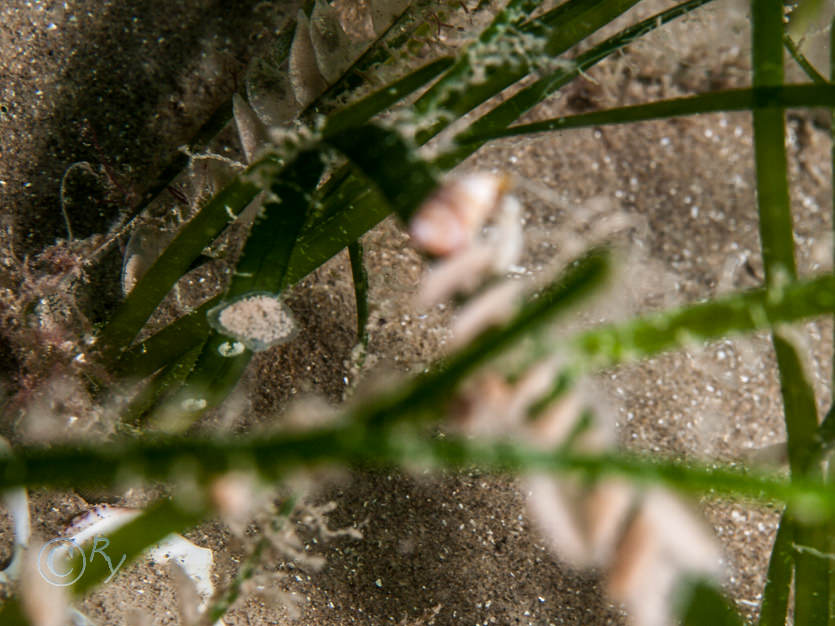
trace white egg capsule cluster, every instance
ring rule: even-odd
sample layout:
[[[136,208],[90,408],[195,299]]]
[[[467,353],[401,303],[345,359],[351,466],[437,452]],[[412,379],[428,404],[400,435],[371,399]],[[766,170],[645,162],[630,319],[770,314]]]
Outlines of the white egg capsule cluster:
[[[689,506],[672,493],[660,487],[644,489],[617,477],[603,476],[593,481],[568,474],[534,473],[525,477],[528,509],[532,520],[555,556],[574,568],[593,568],[602,572],[612,599],[626,606],[633,626],[665,626],[674,622],[673,614],[680,584],[686,580],[722,581],[722,554],[712,533]],[[499,439],[512,438],[542,452],[562,450],[570,454],[601,456],[617,444],[616,422],[600,399],[599,390],[587,384],[567,392],[542,406],[542,399],[552,392],[554,383],[564,366],[558,356],[538,363],[513,382],[490,370],[471,381],[452,399],[449,428],[467,436]],[[588,405],[599,407],[585,424],[581,423]]]
[[[472,244],[476,236],[489,217],[497,212],[511,186],[509,177],[482,173],[473,173],[456,178],[443,185],[421,205],[412,219],[410,225],[410,233],[416,245],[431,255],[445,257],[461,252]]]
[[[521,256],[523,239],[520,221],[521,205],[511,193],[512,182],[509,176],[484,173],[471,173],[453,179],[444,184],[419,207],[409,224],[409,232],[416,247],[437,259],[420,286],[417,302],[418,307],[432,306],[455,294],[472,292],[491,276],[505,273]]]

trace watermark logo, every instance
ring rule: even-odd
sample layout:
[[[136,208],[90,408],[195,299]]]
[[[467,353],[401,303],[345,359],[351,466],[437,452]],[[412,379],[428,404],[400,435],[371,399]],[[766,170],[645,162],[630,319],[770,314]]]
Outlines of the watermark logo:
[[[94,536],[92,545],[88,557],[83,548],[73,538],[54,538],[43,545],[38,556],[38,570],[43,579],[51,585],[65,587],[73,585],[83,577],[88,563],[93,561],[98,554],[103,559],[111,573],[104,582],[109,582],[119,570],[126,560],[126,554],[122,554],[120,561],[114,567],[113,562],[106,551],[110,544],[110,540],[102,536]]]

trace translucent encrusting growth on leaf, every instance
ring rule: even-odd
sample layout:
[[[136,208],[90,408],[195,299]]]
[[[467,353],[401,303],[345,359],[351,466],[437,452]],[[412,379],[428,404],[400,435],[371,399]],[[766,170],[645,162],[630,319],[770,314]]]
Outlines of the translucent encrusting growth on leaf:
[[[143,225],[136,228],[129,240],[124,252],[121,280],[122,291],[124,295],[129,294],[135,285],[144,275],[150,267],[157,259],[171,238],[170,235],[148,225]]]
[[[248,294],[241,298],[230,303],[222,303],[208,312],[209,323],[219,332],[234,338],[254,352],[262,351],[289,340],[295,332],[295,323],[289,311],[277,296],[267,293],[260,294]],[[239,353],[230,347],[230,355]]]
[[[279,124],[294,118],[298,112],[299,107],[287,76],[286,66],[283,66],[280,60],[269,56],[251,62],[245,78],[247,99],[260,118],[267,124]]]
[[[382,33],[394,20],[399,15],[409,6],[412,0],[370,0],[370,11],[374,29],[377,34]]]
[[[233,116],[247,164],[253,163],[258,153],[269,141],[267,129],[259,119],[256,113],[248,103],[239,94],[233,94]]]
[[[336,11],[325,0],[316,0],[310,22],[310,36],[318,67],[322,75],[328,83],[334,83],[351,64],[358,55],[341,25]]]
[[[309,19],[300,9],[297,19],[296,33],[292,45],[289,61],[289,76],[295,98],[301,107],[305,107],[326,89],[327,83],[321,74],[316,61],[316,52],[311,37]]]
[[[328,3],[324,0],[316,0],[310,15],[299,9],[288,60],[276,57],[263,59],[252,64],[247,75],[247,98],[265,125],[279,125],[290,122],[341,78],[371,45],[375,35],[382,35],[410,4],[410,0],[397,0],[393,2]]]

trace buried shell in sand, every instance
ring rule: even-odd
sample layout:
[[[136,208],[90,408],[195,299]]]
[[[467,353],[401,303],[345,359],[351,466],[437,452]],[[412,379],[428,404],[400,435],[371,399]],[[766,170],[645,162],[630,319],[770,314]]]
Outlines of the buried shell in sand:
[[[278,296],[270,293],[250,293],[234,301],[222,303],[208,312],[208,321],[215,330],[236,340],[232,342],[225,342],[218,348],[222,355],[232,357],[243,352],[244,347],[254,352],[262,351],[288,341],[294,335],[296,325],[291,313]]]

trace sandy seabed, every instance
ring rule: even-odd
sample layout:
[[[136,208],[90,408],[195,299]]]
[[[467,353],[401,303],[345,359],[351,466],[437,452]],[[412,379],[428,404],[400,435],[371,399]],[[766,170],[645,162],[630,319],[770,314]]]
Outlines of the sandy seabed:
[[[60,202],[62,178],[72,163],[89,162],[93,173],[78,172],[64,206],[76,241],[105,232],[142,193],[164,162],[237,87],[248,59],[262,50],[273,28],[293,12],[290,3],[195,1],[6,1],[0,9],[0,212],[3,223],[0,286],[21,293],[20,263],[29,263],[28,287],[43,289],[64,265],[42,254],[68,233]],[[343,472],[314,477],[307,497],[312,504],[337,503],[328,520],[332,527],[359,527],[364,539],[340,537],[321,543],[296,520],[310,551],[327,559],[317,571],[283,559],[262,563],[266,592],[249,594],[226,615],[226,624],[622,624],[623,612],[607,600],[599,577],[562,566],[546,549],[527,516],[521,484],[513,478],[473,472],[442,476]],[[761,281],[750,114],[727,113],[495,141],[459,167],[514,174],[523,205],[527,248],[521,264],[530,275],[547,270],[568,246],[591,239],[595,228],[576,219],[590,202],[628,225],[613,236],[623,263],[609,297],[576,323],[585,324],[688,302],[754,286]],[[592,384],[604,393],[624,448],[682,458],[731,460],[785,438],[779,389],[769,337],[759,334],[665,355],[598,374]],[[684,23],[673,25],[607,61],[526,116],[527,121],[749,84],[749,35],[745,4],[718,0]],[[294,398],[312,395],[339,403],[350,381],[355,322],[350,267],[344,252],[300,283],[286,301],[300,327],[292,342],[257,355],[232,403],[205,424],[245,432],[271,423]],[[371,314],[368,374],[414,371],[444,350],[449,310],[413,311],[410,298],[424,267],[397,223],[389,219],[364,237],[369,269]],[[830,269],[829,133],[810,112],[788,113],[790,173],[799,269],[803,275]],[[699,505],[726,552],[726,589],[742,614],[755,618],[779,511],[742,502],[703,500]],[[97,624],[142,623],[138,609],[154,624],[179,624],[175,582],[164,567],[146,562],[133,565],[86,597],[78,607]],[[102,502],[140,507],[154,494],[148,491],[121,493],[34,491],[31,495],[34,533],[44,541],[59,534],[70,519]],[[117,245],[89,271],[77,304],[89,319],[99,319],[118,303],[121,256]],[[252,539],[239,539],[220,521],[209,521],[186,533],[189,539],[214,551],[214,583],[224,585],[235,575]],[[821,320],[796,327],[823,410],[829,401],[831,326]],[[20,392],[35,369],[5,306],[0,371],[9,397]],[[173,194],[153,218],[161,229],[172,227],[186,210]],[[210,271],[182,289],[195,298],[216,279]],[[632,10],[621,26],[667,6],[652,2]],[[13,423],[2,423],[4,437],[24,437]],[[182,189],[191,201],[203,192],[194,181]],[[11,544],[9,520],[2,517],[5,549]],[[173,298],[162,315],[177,312]]]

